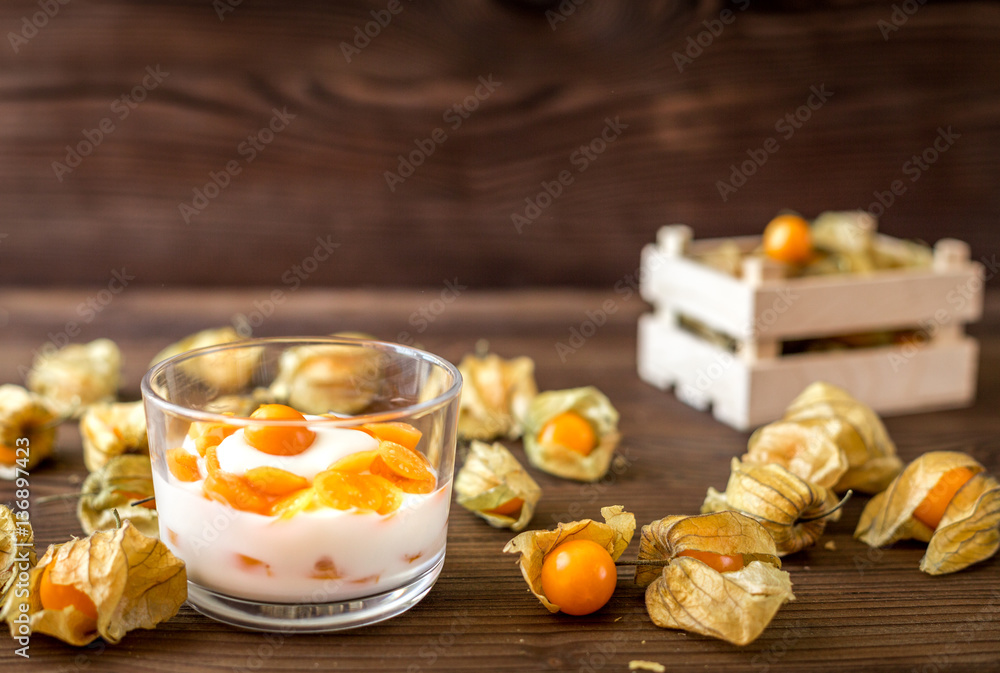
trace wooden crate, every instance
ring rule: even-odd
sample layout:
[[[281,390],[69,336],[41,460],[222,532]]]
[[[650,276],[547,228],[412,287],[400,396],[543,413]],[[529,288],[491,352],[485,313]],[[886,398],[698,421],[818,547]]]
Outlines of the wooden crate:
[[[784,267],[759,257],[744,258],[741,279],[706,265],[693,258],[721,244],[721,239],[692,240],[691,228],[680,224],[661,228],[656,242],[642,252],[641,294],[655,309],[639,319],[638,368],[641,379],[664,390],[672,386],[678,398],[702,411],[710,407],[716,419],[743,431],[779,418],[792,398],[813,381],[822,380],[843,387],[884,415],[965,406],[974,400],[978,357],[978,342],[965,334],[964,324],[978,320],[982,313],[983,265],[970,261],[969,246],[955,239],[942,239],[935,245],[931,268],[881,270],[870,273],[783,278]],[[919,328],[920,338],[889,346],[781,355],[783,341]],[[683,315],[733,339],[732,351],[683,328],[678,321]],[[875,233],[875,246],[888,254],[901,249],[902,241]],[[759,236],[733,239],[746,252],[760,246]],[[860,222],[873,229],[875,221],[859,214]]]

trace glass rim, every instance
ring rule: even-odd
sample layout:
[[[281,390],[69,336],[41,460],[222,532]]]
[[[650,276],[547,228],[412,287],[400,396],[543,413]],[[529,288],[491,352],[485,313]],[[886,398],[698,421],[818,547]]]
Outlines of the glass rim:
[[[319,337],[265,337],[251,338],[188,350],[165,359],[150,367],[141,380],[140,389],[144,403],[148,402],[163,410],[191,419],[240,426],[246,426],[263,424],[290,427],[301,427],[319,424],[348,427],[371,422],[384,422],[406,418],[442,407],[458,397],[463,383],[463,378],[458,368],[446,359],[422,349],[391,342],[374,339],[334,336]],[[263,347],[281,344],[292,346],[309,346],[338,345],[365,347],[383,352],[390,351],[416,360],[430,362],[452,375],[452,383],[445,391],[430,399],[391,410],[340,417],[307,418],[303,420],[280,420],[256,419],[191,408],[166,399],[153,389],[152,379],[168,367],[175,367],[187,360],[217,352],[253,347]]]

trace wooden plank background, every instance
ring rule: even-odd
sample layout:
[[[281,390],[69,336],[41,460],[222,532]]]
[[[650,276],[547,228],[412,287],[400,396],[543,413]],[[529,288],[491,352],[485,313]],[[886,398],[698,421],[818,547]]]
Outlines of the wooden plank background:
[[[1000,204],[1000,4],[993,2],[756,1],[588,0],[562,16],[557,2],[462,0],[400,1],[398,13],[348,62],[341,46],[377,14],[386,17],[390,0],[243,0],[144,2],[113,0],[11,0],[0,8],[0,285],[104,284],[123,266],[138,285],[397,286],[433,286],[447,277],[476,288],[572,284],[606,288],[636,269],[640,249],[664,223],[691,223],[699,236],[757,232],[782,207],[813,215],[827,208],[866,208],[897,179],[905,189],[882,216],[883,231],[932,240],[948,234],[970,240],[977,258],[997,251]],[[739,190],[722,199],[716,185],[771,137],[779,147]],[[390,190],[384,175],[439,129],[444,138],[413,175]],[[561,174],[573,181],[519,234],[511,218]],[[230,163],[239,173],[187,222],[178,208]],[[940,127],[959,134],[925,171],[907,170],[904,164],[933,145]],[[813,86],[833,93],[798,129],[775,125],[808,102]],[[285,108],[294,118],[250,159],[248,140]],[[599,137],[609,118],[621,121],[620,135],[592,160],[573,154]],[[97,144],[69,173],[52,165],[67,162],[66,146],[87,148],[87,133]],[[308,261],[320,238],[336,248],[329,262]],[[501,82],[484,100],[473,99],[481,77]],[[695,56],[680,72],[673,55],[688,50]],[[466,102],[477,108],[462,118],[447,111]],[[913,16],[892,12],[906,3]],[[134,109],[120,98],[135,95]]]

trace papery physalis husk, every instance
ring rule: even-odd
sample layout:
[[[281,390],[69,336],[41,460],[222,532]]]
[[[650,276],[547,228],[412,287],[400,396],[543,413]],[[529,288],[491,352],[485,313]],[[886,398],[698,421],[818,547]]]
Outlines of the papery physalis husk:
[[[331,344],[292,347],[284,351],[279,359],[279,373],[271,385],[270,390],[275,399],[307,414],[331,413],[350,415],[359,413],[371,403],[382,387],[386,356],[377,350],[352,346]],[[332,336],[362,339],[373,339],[370,335],[343,331]]]
[[[721,639],[737,645],[745,645],[757,638],[783,604],[794,599],[788,573],[781,570],[773,538],[756,520],[731,511],[695,516],[670,516],[642,527],[638,559],[670,561],[663,567],[637,566],[635,583],[646,586],[646,606],[653,623],[660,627],[686,630]],[[743,557],[744,567],[736,571],[720,573],[696,558],[677,554],[689,550]]]
[[[926,244],[896,239],[890,249],[881,245],[876,235],[876,223],[870,214],[863,211],[832,211],[820,214],[813,223],[811,230],[814,246],[827,256],[807,266],[806,272],[811,274],[830,273],[863,273],[878,269],[897,268],[926,268],[932,265],[934,251]]]
[[[7,593],[15,583],[20,572],[26,572],[35,565],[36,559],[32,527],[28,521],[18,521],[15,513],[5,506],[0,504],[0,603],[1,605]],[[22,513],[27,514],[27,510]]]
[[[192,360],[181,363],[178,367],[189,376],[221,393],[235,392],[241,390],[249,385],[260,356],[260,351],[256,349],[232,349],[204,355]],[[245,340],[232,326],[202,330],[188,336],[162,350],[151,360],[150,367],[168,358],[199,348],[228,344]]]
[[[875,226],[873,218],[867,213],[860,211],[831,211],[820,214],[813,222],[811,228],[811,235],[814,246],[828,255],[826,259],[812,265],[808,272],[815,273],[863,273],[873,271],[876,267],[873,257]]]
[[[748,442],[748,451],[742,458],[743,465],[779,464],[801,479],[825,488],[832,488],[848,469],[846,454],[838,445],[823,426],[813,421],[790,422],[778,421],[759,427],[751,436]]]
[[[524,529],[531,519],[542,493],[541,489],[525,470],[509,450],[499,443],[489,444],[473,440],[464,464],[457,475],[454,486],[459,504],[498,528],[509,528],[516,532]]]
[[[28,613],[30,632],[48,634],[73,645],[82,646],[100,637],[112,644],[119,642],[128,631],[138,628],[150,629],[175,615],[187,596],[186,567],[158,540],[144,535],[126,520],[121,529],[98,532],[84,539],[75,539],[59,546],[50,546],[30,575],[28,597],[19,597],[12,591],[4,603],[2,616],[9,624],[12,635],[19,635],[14,618],[24,612]],[[40,596],[40,582],[47,567],[52,584],[72,586],[90,598],[97,610],[97,622],[71,604],[59,611],[43,608]]]
[[[929,544],[920,566],[921,570],[933,575],[951,573],[993,556],[1000,547],[1000,483],[984,471],[984,467],[974,459],[961,452],[936,451],[924,454],[909,464],[887,489],[870,500],[863,511],[854,536],[872,547],[881,547],[903,539],[916,539]],[[932,529],[914,517],[913,512],[935,486],[944,474],[956,468],[969,468],[975,475],[959,489],[948,505],[936,529]]]
[[[127,453],[148,454],[148,442],[145,416],[142,401],[127,403],[102,403],[91,405],[80,420],[80,430],[82,438],[84,463],[89,471],[93,472],[99,470],[113,457]]]
[[[873,494],[883,489],[899,472],[902,465],[896,454],[896,449],[879,417],[871,408],[857,400],[844,390],[823,382],[810,384],[791,404],[781,420],[761,427],[750,437],[747,454],[742,457],[743,464],[778,463],[806,481],[841,492],[851,489]]]
[[[779,557],[796,552],[815,543],[823,533],[828,520],[838,518],[841,510],[835,511],[828,517],[802,522],[798,519],[812,519],[836,508],[837,500],[832,491],[801,479],[778,464],[743,465],[734,457],[731,466],[731,474],[725,491],[721,493],[710,487],[701,513],[708,513],[732,510],[756,519],[773,537]]]
[[[117,524],[112,510],[116,510],[122,520],[129,520],[144,534],[154,538],[158,536],[158,520],[154,500],[134,507],[131,503],[154,496],[150,456],[138,454],[125,454],[111,459],[99,471],[91,473],[83,483],[77,509],[77,515],[83,529],[88,534],[101,530],[113,529]]]
[[[56,430],[54,421],[58,418],[55,412],[44,398],[17,385],[6,384],[0,386],[0,479],[14,479],[18,468],[24,471],[28,471],[52,453]]]
[[[461,395],[458,428],[459,436],[464,439],[490,440],[502,437],[517,439],[522,433],[521,419],[525,416],[530,402],[538,392],[534,377],[534,362],[531,358],[524,356],[506,360],[495,354],[473,355],[465,355],[459,366],[463,379],[463,390]]]
[[[701,263],[734,277],[738,277],[742,274],[743,250],[734,240],[728,239],[697,257]]]
[[[619,414],[606,396],[595,387],[589,386],[579,388],[544,392],[533,398],[524,419],[524,448],[531,464],[541,470],[560,477],[582,481],[596,481],[605,475],[609,467],[620,438],[618,427]],[[548,421],[568,410],[577,413],[591,424],[597,439],[597,444],[587,456],[556,443],[544,443],[539,441],[539,436]]]
[[[121,354],[117,345],[111,340],[101,338],[86,344],[71,344],[50,354],[38,354],[27,376],[27,388],[45,398],[51,407],[61,416],[80,417],[87,406],[96,402],[114,399],[118,390],[121,372]]]
[[[238,417],[249,417],[259,406],[276,402],[267,388],[257,387],[252,391],[242,395],[233,394],[220,396],[211,400],[204,405],[204,410],[213,413],[230,415]]]
[[[834,491],[841,492],[851,489],[867,493],[878,493],[902,470],[902,463],[896,454],[896,448],[878,415],[867,405],[861,402],[842,389],[824,382],[816,382],[807,387],[789,406],[783,419],[789,421],[821,420],[827,424],[827,430],[845,453],[849,468],[834,486]]]
[[[519,565],[522,574],[534,596],[552,613],[559,612],[559,606],[549,601],[542,592],[541,573],[545,556],[563,542],[580,539],[590,540],[604,547],[614,560],[618,559],[628,546],[635,531],[635,517],[620,506],[611,506],[600,509],[604,523],[588,519],[566,523],[560,523],[555,530],[525,531],[508,542],[503,549],[505,553],[520,554]]]

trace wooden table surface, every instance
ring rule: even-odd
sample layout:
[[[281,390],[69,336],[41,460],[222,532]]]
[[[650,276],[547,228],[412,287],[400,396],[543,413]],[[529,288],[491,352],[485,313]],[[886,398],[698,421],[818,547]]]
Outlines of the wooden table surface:
[[[588,617],[552,616],[529,594],[512,557],[500,553],[510,531],[494,529],[456,505],[451,512],[446,565],[436,586],[420,604],[396,619],[353,631],[319,636],[248,633],[206,619],[188,608],[154,630],[130,632],[119,645],[73,648],[42,635],[31,638],[30,661],[13,655],[13,645],[0,647],[0,670],[75,671],[277,671],[310,670],[417,671],[525,670],[626,671],[632,659],[659,661],[670,671],[814,671],[847,669],[871,671],[983,671],[1000,669],[1000,559],[995,558],[953,575],[933,578],[917,570],[923,545],[907,543],[873,553],[850,536],[866,498],[856,497],[822,540],[835,542],[835,551],[820,546],[785,558],[796,594],[757,641],[745,647],[653,626],[644,610],[643,591],[632,584],[632,568],[621,569],[616,593],[604,609]],[[320,291],[303,289],[286,295],[266,319],[270,289],[212,292],[129,289],[114,298],[87,324],[76,308],[95,294],[84,290],[8,290],[0,294],[0,382],[22,382],[19,370],[48,338],[58,341],[70,320],[80,323],[78,341],[106,336],[118,341],[126,357],[124,396],[134,400],[146,362],[162,346],[196,329],[228,323],[241,313],[256,320],[258,335],[318,334],[357,328],[391,341],[408,330],[427,348],[455,362],[484,336],[502,356],[529,355],[535,359],[538,385],[542,390],[593,384],[605,391],[620,411],[626,469],[590,486],[531,472],[545,491],[531,528],[551,528],[556,521],[598,516],[601,505],[619,504],[634,512],[640,525],[669,514],[696,513],[708,486],[725,487],[731,456],[741,453],[748,437],[680,404],[673,396],[642,384],[635,373],[635,320],[646,308],[636,295],[558,290],[491,294],[467,292],[445,305],[440,287],[421,292]],[[1000,473],[1000,383],[1000,295],[988,293],[985,319],[971,330],[982,342],[979,400],[971,409],[888,418],[886,423],[904,461],[932,448],[966,450],[996,473]],[[31,473],[31,498],[77,490],[85,474],[76,427],[61,428],[56,458]],[[35,503],[30,512],[41,547],[81,534],[70,504]],[[615,310],[590,339],[562,362],[554,346],[610,299]],[[13,500],[12,486],[0,483],[0,502]],[[623,557],[635,558],[638,535]]]

